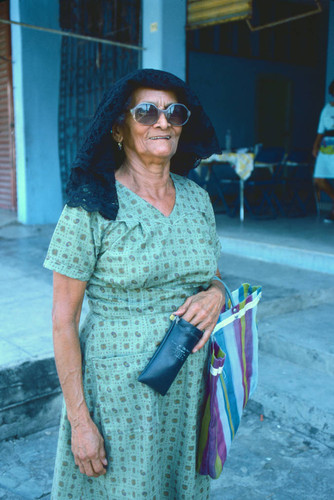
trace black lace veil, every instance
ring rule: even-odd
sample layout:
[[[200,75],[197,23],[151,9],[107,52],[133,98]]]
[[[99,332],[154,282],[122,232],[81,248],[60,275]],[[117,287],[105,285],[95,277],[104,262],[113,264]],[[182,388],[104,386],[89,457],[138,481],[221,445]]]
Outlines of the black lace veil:
[[[191,116],[188,122],[183,128],[178,145],[177,151],[171,160],[170,171],[185,176],[198,165],[201,160],[221,151],[214,129],[198,99],[186,83],[171,73],[152,69],[141,69],[129,74],[116,82],[110,90],[106,92],[96,111],[89,130],[82,146],[78,152],[72,167],[71,173],[66,192],[68,197],[67,202],[69,206],[80,206],[89,212],[98,211],[105,219],[115,220],[118,210],[118,202],[115,184],[115,170],[121,165],[123,158],[111,134],[112,126],[125,111],[125,104],[135,89],[144,87],[162,90],[174,91],[180,101],[186,105],[191,111]]]

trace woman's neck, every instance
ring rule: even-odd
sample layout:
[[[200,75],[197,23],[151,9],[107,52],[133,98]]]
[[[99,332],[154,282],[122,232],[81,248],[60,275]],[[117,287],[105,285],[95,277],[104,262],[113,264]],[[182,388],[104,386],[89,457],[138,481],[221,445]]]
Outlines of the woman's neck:
[[[165,162],[144,164],[138,161],[132,161],[131,163],[126,159],[120,168],[115,173],[116,180],[130,189],[140,195],[147,195],[160,198],[173,184],[171,178],[170,179],[169,161]]]

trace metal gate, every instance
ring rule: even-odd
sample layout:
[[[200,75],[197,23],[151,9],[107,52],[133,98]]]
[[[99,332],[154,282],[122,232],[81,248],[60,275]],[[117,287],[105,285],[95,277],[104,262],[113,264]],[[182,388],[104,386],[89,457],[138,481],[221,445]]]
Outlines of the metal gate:
[[[0,207],[5,209],[16,210],[16,184],[14,134],[13,99],[12,92],[11,50],[10,35],[10,26],[0,23]],[[0,2],[0,17],[4,19],[9,19],[9,0]]]
[[[59,106],[59,147],[60,167],[63,197],[71,168],[76,152],[82,141],[90,121],[104,92],[117,80],[129,72],[138,68],[140,64],[140,52],[126,48],[72,38],[63,36],[61,54],[61,72]],[[141,0],[60,0],[60,24],[62,29],[76,33],[139,46],[141,39]]]

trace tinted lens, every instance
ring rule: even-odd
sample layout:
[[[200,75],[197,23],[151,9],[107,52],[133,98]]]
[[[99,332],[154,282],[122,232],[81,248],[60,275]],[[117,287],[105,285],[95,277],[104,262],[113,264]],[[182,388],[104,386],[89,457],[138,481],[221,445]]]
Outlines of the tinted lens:
[[[173,104],[168,108],[167,119],[170,124],[176,126],[181,126],[185,124],[188,120],[189,116],[188,114],[188,110],[184,105],[180,104]]]
[[[181,126],[185,124],[188,120],[190,116],[190,112],[185,105],[177,103],[171,105],[165,110],[161,110],[157,108],[153,103],[139,103],[135,108],[134,107],[131,111],[135,120],[141,124],[150,126],[156,123],[159,119],[161,113],[165,114],[166,119],[171,125],[176,126]]]
[[[146,103],[144,103],[136,107],[134,117],[136,121],[142,124],[147,125],[151,125],[155,123],[158,119],[158,109],[152,104]]]

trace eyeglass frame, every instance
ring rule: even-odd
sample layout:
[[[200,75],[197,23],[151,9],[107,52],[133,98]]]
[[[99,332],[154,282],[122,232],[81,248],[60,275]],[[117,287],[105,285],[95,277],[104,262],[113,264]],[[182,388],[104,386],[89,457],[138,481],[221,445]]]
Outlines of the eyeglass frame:
[[[183,126],[188,122],[191,115],[191,112],[184,104],[180,103],[172,103],[165,109],[161,109],[157,107],[154,103],[146,102],[147,101],[139,103],[134,107],[129,110],[133,118],[136,122],[146,126],[151,126],[155,124],[159,121],[162,112],[164,114],[167,121],[169,123],[173,126]],[[144,104],[148,104],[155,107],[158,112],[158,116],[156,121],[151,124],[144,124],[136,120],[135,116],[135,112],[137,108]],[[187,112],[187,118],[185,122],[180,125],[174,125],[168,120],[167,116],[168,110],[169,110],[171,106],[176,106],[174,105],[179,105],[185,108]]]

